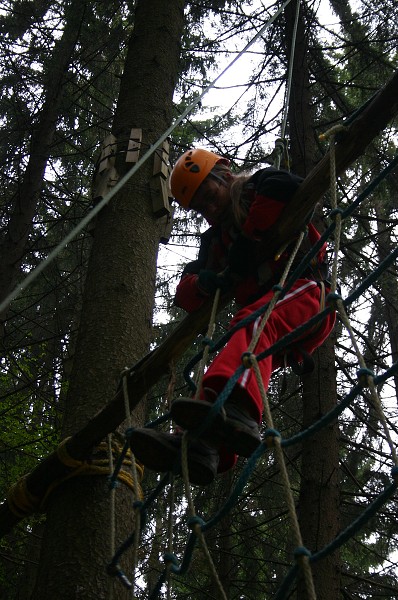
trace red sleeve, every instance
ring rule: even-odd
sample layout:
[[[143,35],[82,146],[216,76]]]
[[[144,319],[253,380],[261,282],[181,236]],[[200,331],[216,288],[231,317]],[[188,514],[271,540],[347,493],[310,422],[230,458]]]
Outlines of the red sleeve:
[[[259,194],[256,194],[251,204],[247,218],[242,228],[243,232],[250,238],[257,239],[261,239],[263,233],[275,223],[285,206],[285,202]]]
[[[317,243],[321,236],[320,234],[311,221],[308,225],[308,237],[311,244],[313,246]],[[327,247],[327,243],[325,242],[319,251],[317,257],[319,263],[322,263],[326,258]]]
[[[184,275],[177,286],[175,297],[174,301],[175,305],[190,313],[200,308],[209,296],[205,294],[198,289],[197,282],[198,276],[195,274],[189,274]]]

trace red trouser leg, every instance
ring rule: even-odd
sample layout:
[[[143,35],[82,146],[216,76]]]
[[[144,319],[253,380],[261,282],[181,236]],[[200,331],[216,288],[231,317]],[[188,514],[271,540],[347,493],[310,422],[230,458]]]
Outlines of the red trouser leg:
[[[261,334],[254,353],[258,354],[267,349],[284,336],[320,312],[321,290],[317,283],[306,279],[301,279],[296,282],[285,298],[277,303],[268,320]],[[223,349],[213,361],[203,378],[203,388],[211,388],[219,394],[241,363],[242,354],[247,351],[253,336],[260,325],[261,316],[254,322],[237,330]],[[252,369],[246,369],[234,389],[230,397],[239,398],[250,411],[257,422],[261,422],[263,409],[261,395]],[[323,342],[332,330],[336,316],[331,312],[311,334],[304,334],[300,345],[306,352],[311,353]],[[267,357],[259,362],[262,379],[266,390],[273,370],[281,366],[283,361],[283,355]],[[241,309],[229,324],[233,327],[243,319],[271,300],[274,292],[271,291],[252,304]],[[231,453],[221,452],[220,471],[232,467],[236,459]],[[304,338],[309,335],[308,339]]]

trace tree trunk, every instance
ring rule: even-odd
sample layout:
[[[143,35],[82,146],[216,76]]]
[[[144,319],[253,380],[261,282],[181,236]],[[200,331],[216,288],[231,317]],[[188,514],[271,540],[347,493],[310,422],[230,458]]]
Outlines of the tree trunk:
[[[338,424],[334,423],[303,442],[300,492],[299,499],[299,519],[304,545],[313,553],[321,548],[335,537],[339,530],[339,479]],[[292,171],[302,176],[307,175],[316,163],[315,135],[313,126],[314,118],[310,111],[311,99],[309,88],[308,47],[303,16],[300,12],[298,23],[292,83],[292,90],[288,113],[290,129],[292,162]],[[313,373],[303,376],[303,429],[307,428],[335,406],[337,399],[336,377],[333,339],[331,336],[314,355],[316,366]],[[314,584],[318,597],[324,600],[334,600],[339,597],[340,581],[338,552],[317,564],[313,571]],[[295,6],[289,4],[286,10],[286,37],[289,54],[292,38]],[[304,600],[309,596],[301,578],[297,590],[297,600]],[[319,229],[322,225],[321,219],[316,219],[315,224]]]
[[[333,540],[340,531],[340,483],[339,468],[338,423],[334,422],[326,427],[303,443],[299,505],[300,523],[304,545],[314,554]],[[337,396],[336,373],[334,357],[334,334],[314,353],[315,365],[314,372],[303,377],[303,430],[334,408]],[[313,566],[313,575],[317,598],[324,600],[334,600],[340,597],[340,564],[338,550]],[[298,589],[298,598],[304,600],[309,596],[301,580]]]
[[[67,436],[79,429],[113,397],[124,367],[133,363],[149,349],[159,231],[152,209],[149,186],[153,165],[151,160],[130,181],[98,216],[88,272],[75,356],[65,411],[63,434]],[[50,499],[38,580],[34,596],[35,600],[83,598],[87,600],[106,598],[109,581],[105,568],[111,557],[109,545],[110,525],[109,493],[105,476],[75,477],[55,490]],[[131,128],[142,128],[144,149],[155,141],[170,124],[174,86],[178,75],[179,44],[182,33],[184,0],[175,0],[166,3],[161,0],[142,0],[137,3],[134,29],[129,45],[113,129],[118,138],[119,151],[126,150]],[[116,490],[118,531],[116,545],[120,544],[133,530],[132,492],[122,485]],[[116,581],[118,600],[132,596]],[[126,167],[124,161],[125,153],[121,153],[117,168],[121,177]],[[140,406],[135,415],[135,423],[142,423],[144,409]],[[124,566],[127,576],[131,575]]]
[[[389,269],[380,279],[380,288],[382,296],[384,300],[383,305],[384,316],[387,324],[391,349],[391,359],[394,364],[398,359],[398,316],[396,304],[396,298],[398,297],[397,268],[393,264]],[[390,254],[394,247],[394,242],[391,237],[389,229],[385,224],[386,219],[391,218],[390,213],[396,207],[392,206],[386,207],[385,197],[376,196],[375,209],[378,219],[377,223],[378,231],[378,246],[379,262],[383,260]],[[394,375],[395,392],[398,401],[398,375]],[[390,192],[392,198],[395,198],[395,190],[390,189],[384,193],[388,194]]]

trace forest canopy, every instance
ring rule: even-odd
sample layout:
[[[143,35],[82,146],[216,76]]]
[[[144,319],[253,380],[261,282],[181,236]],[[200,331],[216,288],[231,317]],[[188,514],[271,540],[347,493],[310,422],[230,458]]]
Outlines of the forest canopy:
[[[159,139],[172,127],[162,159],[170,169],[180,154],[192,146],[206,147],[230,159],[234,173],[277,165],[305,177],[314,173],[329,152],[330,139],[319,137],[336,126],[353,124],[397,72],[398,11],[394,0],[295,2],[146,0],[108,2],[8,0],[0,3],[0,178],[0,282],[1,396],[0,481],[5,508],[10,488],[56,452],[61,441],[82,431],[122,390],[121,375],[167,341],[187,316],[172,301],[183,266],[195,257],[205,221],[162,196],[153,166]],[[396,249],[397,245],[397,96],[386,100],[391,117],[358,154],[318,196],[314,216],[323,232],[336,221],[334,201],[344,218],[329,236],[330,263],[335,265],[338,284],[352,329],[339,318],[332,338],[315,355],[315,372],[301,377],[288,368],[275,371],[267,394],[273,419],[284,440],[294,437],[346,400],[356,385],[358,369],[367,368],[377,384],[357,391],[332,422],[312,437],[284,449],[293,498],[305,546],[315,555],[357,519],[390,485],[397,434],[398,338]],[[34,514],[23,520],[1,540],[0,596],[12,600],[65,599],[109,597],[127,599],[132,593],[105,571],[116,549],[137,528],[136,489],[122,484],[110,491],[107,476],[97,471],[94,475],[67,477],[51,486]],[[264,453],[230,511],[204,537],[220,583],[216,582],[203,552],[195,548],[188,574],[163,578],[159,598],[217,598],[221,588],[228,599],[275,597],[294,563],[294,537],[278,464],[271,453]],[[316,593],[323,600],[396,597],[398,589],[396,499],[392,493],[338,549],[312,566]],[[137,598],[152,597],[165,570],[163,555],[171,552],[181,560],[188,536],[189,508],[182,480],[178,478],[149,504],[139,546],[130,548],[120,560]],[[167,412],[171,398],[190,394],[183,371],[201,345],[197,339],[167,369],[138,399],[129,389],[135,409],[114,432],[110,445],[123,446],[126,427],[147,424]],[[247,463],[241,458],[236,468],[205,489],[192,487],[195,513],[208,522],[233,491]],[[108,201],[107,196],[134,167],[130,153],[139,139],[140,157],[154,150],[148,159]],[[227,306],[218,313],[214,338],[224,336],[232,308]],[[87,462],[108,465],[109,458],[99,438]],[[147,470],[140,484],[147,499],[161,479]],[[297,577],[284,597],[308,598],[304,583]],[[25,288],[23,281],[51,256],[51,260]],[[337,152],[349,152],[337,132]],[[72,231],[71,239],[52,257],[52,253]],[[110,521],[114,501],[115,523]]]

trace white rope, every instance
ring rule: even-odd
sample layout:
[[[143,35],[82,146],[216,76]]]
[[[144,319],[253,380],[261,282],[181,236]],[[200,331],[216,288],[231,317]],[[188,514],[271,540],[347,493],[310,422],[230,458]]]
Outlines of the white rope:
[[[287,124],[287,116],[290,99],[292,83],[293,66],[295,54],[297,35],[298,23],[300,8],[300,0],[297,0],[297,4],[295,16],[295,20],[293,30],[291,51],[289,59],[289,63],[288,74],[285,92],[285,99],[284,104],[285,112],[282,123],[281,128],[281,138],[283,139],[285,135]]]
[[[127,172],[110,191],[72,230],[48,255],[36,268],[29,273],[26,277],[0,304],[0,314],[10,305],[10,303],[21,294],[56,257],[86,226],[106,205],[120,190],[127,182],[156,151],[159,146],[167,139],[174,130],[196,106],[200,103],[202,99],[216,84],[219,80],[248,50],[261,36],[266,30],[271,25],[290,2],[292,0],[286,0],[282,5],[244,48],[237,55],[227,66],[203,91],[183,112],[146,152],[138,161],[132,169]]]
[[[292,38],[292,43],[290,55],[287,80],[285,89],[284,108],[284,112],[282,120],[280,137],[282,141],[284,140],[286,131],[288,115],[288,109],[290,101],[292,82],[293,66],[296,46],[298,23],[300,8],[300,0],[297,0],[297,3]],[[275,167],[279,169],[280,167],[282,150],[280,145],[276,146],[277,150],[277,154],[275,162]]]

